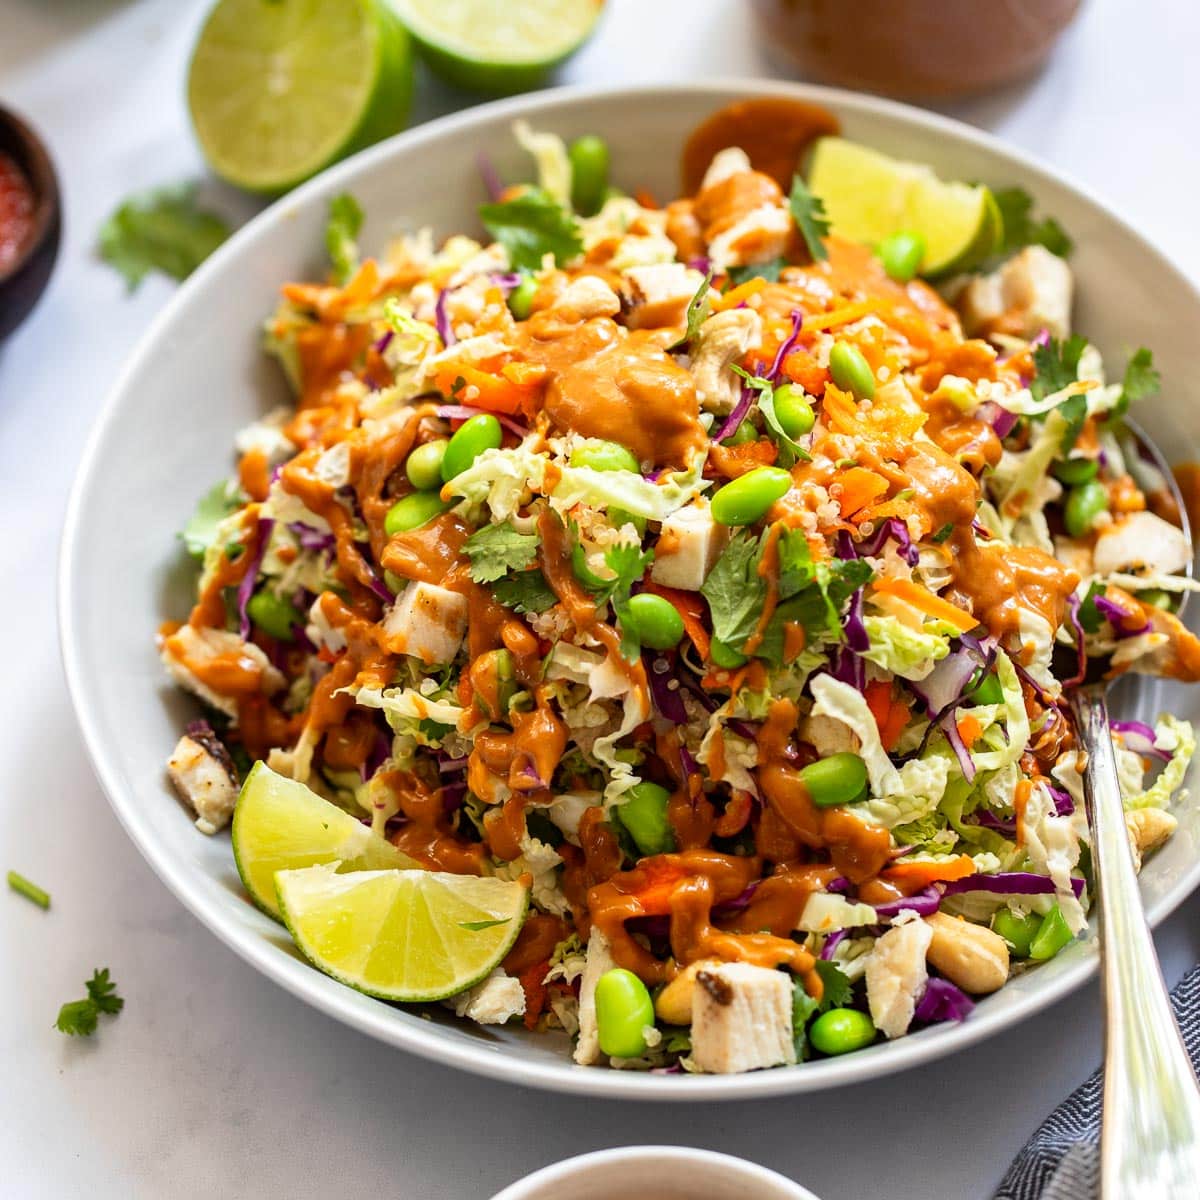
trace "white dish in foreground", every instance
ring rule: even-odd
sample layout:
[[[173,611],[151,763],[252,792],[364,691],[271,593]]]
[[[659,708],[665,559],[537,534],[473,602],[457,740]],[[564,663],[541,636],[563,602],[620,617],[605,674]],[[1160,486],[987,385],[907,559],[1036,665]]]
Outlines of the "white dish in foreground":
[[[568,1193],[575,1200],[610,1200],[618,1196],[652,1196],[662,1200],[819,1200],[813,1193],[775,1172],[739,1158],[710,1151],[667,1146],[643,1146],[600,1151],[576,1157],[535,1172],[498,1193],[492,1200],[558,1200]]]
[[[284,198],[231,239],[180,291],[145,336],[109,397],[88,443],[68,509],[60,564],[60,625],[67,679],[86,743],[103,787],[134,843],[180,900],[242,957],[296,995],[340,1020],[401,1049],[510,1082],[598,1096],[682,1100],[729,1099],[815,1090],[873,1078],[967,1047],[1060,999],[1096,970],[1095,943],[1089,938],[982,1001],[964,1025],[942,1025],[849,1056],[741,1076],[663,1076],[573,1066],[566,1037],[470,1026],[438,1013],[433,1021],[354,992],[303,963],[282,930],[244,899],[227,838],[203,838],[171,792],[162,765],[193,709],[164,677],[153,643],[161,619],[187,612],[190,568],[172,547],[197,498],[229,468],[232,433],[284,398],[284,380],[259,349],[257,332],[283,281],[320,275],[327,200],[340,191],[353,190],[369,216],[360,243],[374,248],[400,229],[432,225],[439,236],[476,227],[475,208],[484,198],[474,156],[485,147],[507,179],[525,178],[530,166],[510,135],[515,117],[570,137],[589,131],[609,140],[616,182],[668,197],[677,193],[676,165],[682,141],[694,125],[722,104],[750,95],[786,95],[823,104],[838,113],[848,136],[898,156],[928,163],[947,177],[1026,187],[1076,238],[1077,324],[1115,362],[1143,343],[1153,349],[1166,394],[1137,413],[1138,420],[1174,461],[1189,459],[1200,440],[1200,379],[1194,371],[1195,330],[1200,328],[1200,295],[1162,254],[1097,200],[1015,151],[962,124],[875,98],[798,85],[728,81],[672,87],[553,91],[486,106],[431,123],[356,156]],[[1180,830],[1142,873],[1143,894],[1151,922],[1158,923],[1200,883],[1200,798],[1178,808]],[[1200,720],[1200,692],[1154,681],[1142,683],[1121,714],[1145,716],[1161,708]]]

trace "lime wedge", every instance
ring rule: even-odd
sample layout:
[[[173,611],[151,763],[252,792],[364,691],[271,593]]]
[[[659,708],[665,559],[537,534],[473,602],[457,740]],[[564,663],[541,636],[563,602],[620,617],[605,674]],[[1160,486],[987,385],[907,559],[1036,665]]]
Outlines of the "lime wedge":
[[[603,6],[602,0],[390,0],[393,7],[407,27],[433,70],[453,85],[495,95],[523,91],[542,85],[550,71],[577,50],[590,36]]]
[[[282,915],[299,949],[318,969],[360,991],[393,1001],[418,1002],[442,999],[477,984],[502,960],[520,931],[528,904],[528,892],[519,882],[417,870],[390,870],[338,874],[334,863],[301,870],[279,871],[275,878]]]
[[[893,159],[872,149],[841,138],[820,138],[814,149],[808,176],[809,188],[822,199],[833,231],[852,240],[874,245],[891,234],[908,231],[922,235],[927,248],[919,271],[925,276],[974,268],[997,251],[1002,239],[1002,222],[994,198],[987,187],[942,181],[926,166]]]
[[[298,782],[279,775],[260,761],[254,765],[243,784],[233,816],[232,839],[235,862],[244,885],[257,906],[279,919],[274,872],[339,861],[342,872],[394,868],[415,868],[419,865],[360,822]]]
[[[343,157],[401,129],[406,121],[412,86],[412,53],[404,27],[383,0],[219,0],[209,15],[193,53],[188,75],[188,100],[192,121],[206,159],[217,174],[241,188],[270,193],[286,190]]]

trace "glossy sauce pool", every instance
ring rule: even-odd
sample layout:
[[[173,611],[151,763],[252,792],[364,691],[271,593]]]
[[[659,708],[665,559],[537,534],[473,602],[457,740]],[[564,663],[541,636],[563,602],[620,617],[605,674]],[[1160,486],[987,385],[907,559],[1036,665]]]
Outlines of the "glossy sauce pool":
[[[29,181],[10,155],[0,151],[0,276],[6,274],[16,263],[33,229],[35,209],[35,197]]]

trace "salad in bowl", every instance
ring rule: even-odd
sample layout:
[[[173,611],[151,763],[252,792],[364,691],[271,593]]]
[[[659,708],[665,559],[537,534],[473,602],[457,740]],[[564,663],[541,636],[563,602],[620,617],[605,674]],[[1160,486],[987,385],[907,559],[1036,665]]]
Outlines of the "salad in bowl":
[[[605,144],[517,128],[534,180],[503,186],[485,161],[480,226],[436,244],[428,231],[398,237],[376,258],[361,256],[354,197],[330,204],[328,279],[287,284],[263,334],[296,398],[236,435],[237,472],[205,495],[182,537],[200,566],[192,612],[158,633],[166,671],[206,707],[172,751],[167,770],[206,835],[232,824],[233,854],[246,889],[318,968],[369,994],[404,1003],[444,1002],[465,1019],[568,1032],[577,1064],[673,1072],[737,1073],[850,1052],[934,1023],[968,1019],[974,1000],[1060,952],[1088,925],[1090,869],[1079,754],[1064,693],[1099,655],[1121,671],[1200,679],[1200,644],[1175,616],[1193,551],[1166,481],[1121,418],[1159,386],[1147,349],[1111,374],[1072,322],[1068,235],[1020,195],[952,181],[840,138],[833,118],[796,103],[788,156],[765,152],[753,101],[719,114],[692,138],[705,160],[690,195],[665,203],[610,187]],[[1196,739],[1186,720],[1114,725],[1129,831],[1138,859],[1165,842]]]

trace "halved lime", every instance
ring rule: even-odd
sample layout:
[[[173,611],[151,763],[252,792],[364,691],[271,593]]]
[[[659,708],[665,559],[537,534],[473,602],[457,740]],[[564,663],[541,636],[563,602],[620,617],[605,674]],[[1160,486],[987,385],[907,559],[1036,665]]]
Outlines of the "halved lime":
[[[276,872],[338,861],[343,872],[392,868],[417,868],[418,864],[359,821],[298,782],[279,775],[260,761],[254,765],[241,788],[232,823],[232,840],[235,862],[244,885],[255,903],[272,916],[280,918],[274,878]]]
[[[276,885],[282,915],[299,949],[318,969],[358,990],[389,1000],[408,1002],[434,1001],[457,993],[481,981],[505,956],[519,933],[528,905],[528,890],[519,883],[500,879],[415,870],[370,871],[341,874],[333,864],[276,873]]]
[[[188,102],[193,124],[209,166],[229,182],[254,192],[284,191],[343,157],[401,129],[406,121],[412,88],[412,52],[406,31],[384,0],[218,0],[203,27],[189,67]]]
[[[409,30],[432,69],[453,85],[494,95],[533,89],[543,83],[549,72],[572,54],[590,37],[605,0],[391,0],[392,5]]]
[[[897,160],[871,149],[839,137],[820,138],[814,149],[808,177],[809,188],[822,199],[833,231],[854,241],[875,245],[890,234],[908,231],[922,235],[927,248],[920,269],[924,276],[974,268],[997,251],[1002,239],[1002,222],[991,191],[984,186],[942,181],[927,166]]]

